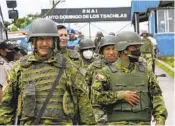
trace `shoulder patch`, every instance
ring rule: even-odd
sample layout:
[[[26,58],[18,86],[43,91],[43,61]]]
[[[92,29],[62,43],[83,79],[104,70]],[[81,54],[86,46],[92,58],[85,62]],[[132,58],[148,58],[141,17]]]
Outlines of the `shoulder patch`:
[[[97,74],[95,74],[95,79],[99,81],[105,81],[103,75]]]

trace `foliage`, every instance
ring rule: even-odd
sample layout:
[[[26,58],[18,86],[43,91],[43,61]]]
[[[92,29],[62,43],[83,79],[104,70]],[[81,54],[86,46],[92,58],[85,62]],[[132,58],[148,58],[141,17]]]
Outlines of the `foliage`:
[[[175,64],[174,57],[161,56],[163,57],[159,57],[159,61],[160,60],[166,63],[172,67],[174,68],[174,62]],[[169,69],[163,65],[157,62],[156,63],[157,65],[164,70],[172,77],[174,77],[174,71],[173,71]]]
[[[174,67],[174,62],[175,64],[174,59],[174,57],[167,57],[163,56],[165,57],[161,56],[163,57],[159,57],[159,61],[160,60],[168,64],[172,67]]]
[[[38,17],[39,17],[39,14],[29,14],[25,17],[23,17],[13,20],[15,21],[11,21],[13,22],[11,23],[7,21],[4,22],[4,23],[7,29],[8,27],[9,26],[12,24],[13,24],[10,30],[11,31],[17,31],[19,29],[23,28],[27,25],[31,23],[32,21]]]

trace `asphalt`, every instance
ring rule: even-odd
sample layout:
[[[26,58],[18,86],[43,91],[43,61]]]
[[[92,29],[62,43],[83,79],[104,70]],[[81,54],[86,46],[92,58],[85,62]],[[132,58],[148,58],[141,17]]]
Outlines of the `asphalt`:
[[[161,68],[157,67],[156,66],[155,73],[157,75],[165,74],[167,76],[165,77],[158,77],[159,84],[162,90],[162,93],[164,98],[165,104],[167,108],[168,112],[168,117],[166,121],[166,124],[164,125],[169,126],[175,126],[175,120],[174,122],[175,118],[174,120],[175,106],[174,108],[175,104],[174,102],[175,94],[174,81],[175,80],[171,77],[164,71]]]

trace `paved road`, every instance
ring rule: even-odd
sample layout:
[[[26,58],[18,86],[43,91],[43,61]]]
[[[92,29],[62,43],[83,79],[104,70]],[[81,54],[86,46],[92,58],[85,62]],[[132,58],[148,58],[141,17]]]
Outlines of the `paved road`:
[[[168,76],[166,77],[158,77],[159,84],[162,90],[163,94],[163,95],[165,102],[168,112],[168,118],[166,122],[166,125],[169,126],[175,126],[174,115],[175,109],[174,104],[175,106],[174,100],[175,102],[174,98],[175,98],[174,94],[175,90],[174,85],[174,79],[171,77],[165,72],[161,69],[157,67],[156,68],[155,73],[157,74],[155,75],[161,74],[165,74]]]

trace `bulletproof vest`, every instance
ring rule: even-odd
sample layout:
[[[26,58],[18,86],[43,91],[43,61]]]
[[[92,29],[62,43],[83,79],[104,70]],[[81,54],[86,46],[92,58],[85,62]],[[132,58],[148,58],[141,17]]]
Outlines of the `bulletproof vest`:
[[[23,118],[28,117],[36,117],[36,116],[38,112],[41,108],[45,99],[47,96],[52,86],[52,84],[55,80],[58,73],[60,69],[60,65],[57,66],[56,64],[60,64],[62,61],[62,57],[59,56],[59,57],[56,62],[58,62],[55,64],[42,62],[32,61],[34,62],[30,62],[27,60],[31,57],[26,57],[22,59],[21,60],[21,76],[20,80],[21,84],[22,100],[22,116]],[[64,83],[64,80],[66,80],[63,75],[65,74],[63,73],[60,80],[60,84],[58,84],[53,94],[48,103],[43,115],[41,119],[44,118],[55,119],[59,120],[64,118],[65,114],[63,108],[63,96],[66,90]]]
[[[147,38],[143,38],[142,41],[144,43],[140,48],[141,52],[144,53],[152,53],[153,47],[151,40]]]
[[[122,72],[115,70],[114,71],[114,67],[112,67],[110,75],[110,89],[113,91],[120,91],[127,90],[136,91],[140,99],[140,103],[133,107],[130,104],[123,100],[120,100],[118,101],[110,107],[108,109],[108,120],[111,121],[134,121],[138,120],[145,121],[150,121],[151,119],[150,104],[150,99],[148,95],[148,82],[147,73],[143,65],[140,64],[139,66],[137,63],[135,70],[132,71],[134,72],[128,73]]]

